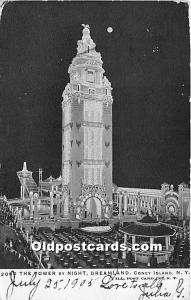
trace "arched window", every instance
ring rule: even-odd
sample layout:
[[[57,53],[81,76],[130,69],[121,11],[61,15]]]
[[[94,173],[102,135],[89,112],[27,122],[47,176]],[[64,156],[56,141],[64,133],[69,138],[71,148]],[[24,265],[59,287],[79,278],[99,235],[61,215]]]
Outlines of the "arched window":
[[[87,82],[94,83],[95,79],[95,74],[93,73],[96,73],[92,70],[87,70],[87,73],[86,78]]]

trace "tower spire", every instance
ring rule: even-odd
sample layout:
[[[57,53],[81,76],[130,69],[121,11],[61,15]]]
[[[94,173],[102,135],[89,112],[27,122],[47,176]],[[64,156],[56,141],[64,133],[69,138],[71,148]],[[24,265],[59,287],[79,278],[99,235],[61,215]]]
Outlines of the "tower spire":
[[[21,171],[25,172],[28,171],[27,168],[26,162],[24,162],[23,165],[23,170]]]
[[[95,50],[96,44],[95,44],[90,35],[90,26],[87,24],[88,25],[82,24],[83,28],[82,33],[82,39],[78,41],[77,54],[81,54],[89,52],[93,50],[94,52]]]

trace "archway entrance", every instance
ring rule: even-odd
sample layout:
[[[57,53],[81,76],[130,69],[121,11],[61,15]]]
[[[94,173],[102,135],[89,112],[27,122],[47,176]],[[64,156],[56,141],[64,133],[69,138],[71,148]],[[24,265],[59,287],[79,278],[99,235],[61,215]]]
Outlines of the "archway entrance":
[[[167,199],[166,208],[166,214],[177,216],[178,216],[179,206],[179,204],[177,200],[173,198],[169,198]]]
[[[85,218],[92,219],[97,218],[101,218],[102,216],[102,209],[101,202],[98,198],[94,197],[91,197],[87,199],[85,203]]]

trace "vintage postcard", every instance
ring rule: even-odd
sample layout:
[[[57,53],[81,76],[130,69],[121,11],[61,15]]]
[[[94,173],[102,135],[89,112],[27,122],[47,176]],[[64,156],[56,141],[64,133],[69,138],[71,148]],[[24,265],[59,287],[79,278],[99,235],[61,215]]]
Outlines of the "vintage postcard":
[[[0,31],[1,46],[0,151],[0,300],[53,300],[85,300],[89,299],[126,300],[162,300],[189,299],[190,291],[190,201],[189,168],[190,147],[189,134],[190,62],[189,8],[188,3],[167,1],[77,1],[13,1],[2,4]]]

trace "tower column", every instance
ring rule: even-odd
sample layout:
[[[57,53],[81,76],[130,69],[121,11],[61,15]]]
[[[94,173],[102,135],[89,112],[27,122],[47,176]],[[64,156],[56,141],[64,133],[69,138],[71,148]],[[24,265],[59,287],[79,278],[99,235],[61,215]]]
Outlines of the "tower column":
[[[168,236],[165,237],[165,242],[166,250],[169,250],[170,241],[170,237]]]
[[[118,208],[119,206],[119,192],[117,192],[116,195],[117,203]]]
[[[33,217],[33,192],[31,191],[29,195],[30,199],[30,219],[34,218]]]
[[[25,198],[25,185],[26,181],[27,180],[23,179],[22,193],[22,200],[26,199]]]
[[[60,195],[57,195],[56,199],[57,197],[57,217],[60,217]]]
[[[127,199],[128,201],[127,197],[127,193],[125,193],[124,196],[124,214],[126,217],[127,213]]]
[[[18,220],[22,220],[22,208],[19,208],[18,213]]]
[[[69,194],[65,195],[64,200],[64,211],[63,214],[64,212],[64,217],[67,218],[69,218],[69,195],[67,195]]]
[[[38,216],[38,196],[35,192],[34,197],[34,218],[37,218]]]
[[[132,245],[135,244],[136,240],[136,237],[134,236],[132,236]]]
[[[53,193],[51,190],[50,195],[50,218],[53,218],[54,217],[53,210]]]
[[[119,193],[119,217],[122,217],[122,193]]]
[[[23,199],[23,188],[21,184],[20,189],[20,198]]]
[[[152,245],[154,244],[154,237],[150,237],[150,249],[152,249]]]
[[[62,201],[60,205],[61,209],[61,217],[64,217],[64,199],[62,197]]]
[[[122,252],[122,258],[125,259],[126,259],[127,254],[127,250],[126,250]],[[127,242],[127,233],[125,233],[124,236],[124,243],[126,246]]]
[[[140,214],[141,208],[141,198],[140,193],[138,193],[137,202],[138,202],[137,205],[137,210],[138,214]]]
[[[116,204],[117,206],[117,195],[115,191],[114,193],[114,201]]]

